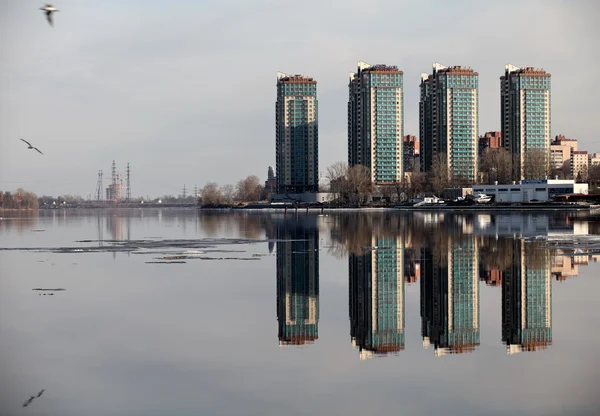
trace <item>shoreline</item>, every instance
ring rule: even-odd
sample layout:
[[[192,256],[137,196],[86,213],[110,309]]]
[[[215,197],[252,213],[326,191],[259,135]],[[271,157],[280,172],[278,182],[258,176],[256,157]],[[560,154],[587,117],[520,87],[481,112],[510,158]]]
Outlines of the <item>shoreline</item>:
[[[371,206],[359,207],[339,207],[312,205],[289,206],[261,204],[249,204],[248,206],[220,207],[205,208],[190,204],[123,204],[98,206],[88,205],[71,206],[51,208],[41,207],[37,210],[31,209],[0,209],[0,212],[29,213],[42,211],[87,210],[111,210],[156,209],[169,209],[196,210],[200,212],[217,212],[221,213],[238,211],[295,212],[380,212],[384,211],[389,212],[393,211],[406,212],[457,212],[462,211],[479,212],[534,211],[590,211],[600,209],[600,205],[572,203],[547,204],[541,203],[534,204],[498,204],[462,205],[438,205],[404,206],[400,205],[375,207]]]

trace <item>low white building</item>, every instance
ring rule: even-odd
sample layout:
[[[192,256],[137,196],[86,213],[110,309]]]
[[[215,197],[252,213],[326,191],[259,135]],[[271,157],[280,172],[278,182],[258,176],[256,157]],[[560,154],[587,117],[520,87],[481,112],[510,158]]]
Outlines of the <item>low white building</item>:
[[[573,180],[550,180],[524,180],[519,183],[507,184],[483,185],[473,185],[473,195],[482,194],[490,195],[495,197],[495,202],[525,202],[538,201],[542,202],[552,200],[554,195],[575,194],[588,194],[588,184],[584,183],[577,183]]]
[[[271,194],[271,202],[288,202],[311,203],[323,203],[330,202],[334,200],[336,195],[334,193],[322,192],[315,193],[309,192],[302,193],[276,194]]]

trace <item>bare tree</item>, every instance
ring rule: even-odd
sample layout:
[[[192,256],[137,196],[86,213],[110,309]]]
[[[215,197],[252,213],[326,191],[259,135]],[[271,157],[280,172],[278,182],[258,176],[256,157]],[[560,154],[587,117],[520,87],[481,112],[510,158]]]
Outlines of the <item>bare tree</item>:
[[[510,153],[506,150],[501,148],[499,149],[488,149],[480,156],[480,171],[483,177],[483,182],[486,183],[493,184],[496,180],[498,183],[505,184],[510,182],[512,174],[512,159]]]
[[[570,160],[567,160],[563,162],[562,170],[563,176],[564,179],[568,179],[571,178],[571,167]]]
[[[330,182],[346,176],[348,171],[348,167],[347,163],[341,161],[337,161],[330,166],[326,169],[326,177]]]
[[[380,185],[376,188],[381,195],[383,201],[387,203],[391,203],[395,188],[394,184],[385,184],[384,185]]]
[[[8,192],[0,192],[0,209],[12,209],[37,210],[39,207],[39,201],[37,196],[33,193],[25,191],[23,188],[18,188],[14,193]]]
[[[201,204],[208,207],[213,206],[218,206],[223,204],[223,197],[219,188],[217,184],[213,182],[208,182],[202,189],[200,193],[201,197]]]
[[[229,184],[228,184],[226,185],[225,185],[220,188],[220,192],[222,196],[223,203],[228,204],[230,205],[234,203],[235,199],[235,189],[233,185]]]
[[[348,169],[347,178],[351,204],[360,206],[362,204],[366,203],[372,192],[372,186],[370,170],[366,167],[362,165],[355,165]]]
[[[590,185],[593,185],[597,187],[600,183],[600,164],[594,164],[589,167],[588,177],[588,181]]]
[[[543,179],[546,177],[548,170],[549,158],[547,152],[539,149],[529,149],[525,154],[523,173],[524,178],[530,180]]]
[[[409,185],[407,189],[407,198],[411,199],[416,197],[425,191],[426,181],[426,177],[424,173],[420,172],[412,172],[410,179]]]
[[[326,177],[329,182],[329,192],[333,193],[337,202],[343,204],[348,202],[348,178],[347,178],[349,167],[345,162],[337,161],[326,169]]]
[[[259,178],[257,176],[251,175],[244,179],[239,181],[236,188],[237,199],[241,201],[248,202],[255,201],[259,200],[262,190]]]
[[[447,158],[445,153],[439,153],[434,156],[431,169],[430,176],[430,182],[435,193],[440,194],[449,184],[449,180]]]

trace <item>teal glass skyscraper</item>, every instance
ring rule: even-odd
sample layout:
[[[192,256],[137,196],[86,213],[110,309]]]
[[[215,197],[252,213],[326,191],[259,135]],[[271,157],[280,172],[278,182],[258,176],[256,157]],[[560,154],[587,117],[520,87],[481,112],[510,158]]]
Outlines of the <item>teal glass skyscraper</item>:
[[[478,167],[478,73],[469,68],[457,66],[447,67],[435,62],[432,74],[421,74],[420,115],[421,163],[423,171],[431,171],[435,157],[441,157],[441,163],[448,168],[448,175],[450,179],[468,183],[476,182]]]
[[[277,193],[293,193],[318,192],[318,116],[317,83],[314,79],[300,75],[289,76],[283,73],[277,73],[276,131],[276,173]]]
[[[286,218],[275,218],[277,243],[276,248],[277,280],[277,304],[278,336],[280,345],[300,345],[315,342],[318,338],[319,300],[319,232],[316,216],[310,216],[302,219]]]
[[[403,91],[403,73],[396,66],[380,65],[373,65],[363,62],[358,62],[357,72],[350,72],[349,89],[348,116],[348,162],[349,166],[362,165],[370,169],[372,182],[376,184],[394,183],[402,181],[403,175],[404,96]]]
[[[374,355],[382,355],[399,352],[405,348],[404,280],[403,241],[398,237],[372,237],[371,245],[378,248],[361,254],[349,253],[349,301],[351,334],[352,344],[359,348],[360,359],[370,358]]]
[[[504,273],[502,285],[502,337],[507,349],[507,354],[513,354],[524,351],[536,351],[546,349],[552,342],[551,299],[551,259],[548,252],[523,241],[525,240],[514,240],[511,267]]]
[[[514,179],[544,179],[542,172],[547,173],[549,162],[551,135],[551,75],[542,69],[526,68],[521,68],[508,64],[505,68],[505,75],[501,77],[501,94],[502,118],[501,122],[504,147],[513,155],[513,171]],[[545,170],[533,166],[541,162],[546,164]]]
[[[471,352],[480,344],[479,315],[479,308],[478,249],[477,242],[473,236],[458,238],[449,236],[447,246],[438,246],[433,249],[423,248],[421,254],[422,261],[421,278],[421,309],[423,348],[434,344],[434,355],[437,357],[448,354]]]

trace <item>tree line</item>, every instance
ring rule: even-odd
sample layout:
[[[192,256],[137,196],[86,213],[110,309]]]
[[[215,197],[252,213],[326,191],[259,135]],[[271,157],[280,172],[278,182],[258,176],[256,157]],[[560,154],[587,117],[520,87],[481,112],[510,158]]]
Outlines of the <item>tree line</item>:
[[[201,189],[200,193],[199,204],[204,207],[211,208],[227,207],[235,205],[269,199],[269,196],[262,185],[259,178],[255,175],[251,175],[239,181],[235,187],[230,184],[220,186],[215,182],[209,182]]]
[[[25,209],[34,210],[39,208],[38,197],[33,193],[25,191],[23,188],[19,188],[14,192],[4,191],[0,191],[0,209]]]

